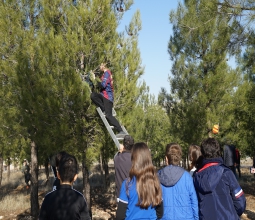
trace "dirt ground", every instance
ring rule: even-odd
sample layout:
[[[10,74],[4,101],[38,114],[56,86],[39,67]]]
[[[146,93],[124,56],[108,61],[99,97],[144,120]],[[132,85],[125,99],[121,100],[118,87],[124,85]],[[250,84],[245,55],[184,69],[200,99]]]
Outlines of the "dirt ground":
[[[92,172],[90,178],[91,190],[91,194],[92,214],[93,220],[111,220],[115,218],[116,206],[115,189],[114,176],[114,172],[113,167],[110,167],[110,175],[107,181],[97,172]],[[241,217],[242,220],[255,220],[255,192],[254,187],[255,179],[253,175],[248,172],[250,171],[246,168],[241,170],[242,172],[242,177],[238,180],[245,194],[247,203],[246,211],[244,213]],[[11,213],[7,211],[0,211],[0,219],[7,220],[25,220],[34,219],[30,215],[30,209],[24,210],[18,210]],[[29,200],[29,190],[26,189],[25,185],[18,185],[15,189],[9,190],[3,187],[0,188],[0,199],[3,199],[6,195],[22,193]],[[44,183],[46,182],[40,179],[39,195],[40,205],[44,197],[44,196],[50,189],[52,182]],[[80,185],[81,185],[78,181],[74,187],[75,188],[80,191]],[[105,182],[108,182],[108,186],[106,186]]]

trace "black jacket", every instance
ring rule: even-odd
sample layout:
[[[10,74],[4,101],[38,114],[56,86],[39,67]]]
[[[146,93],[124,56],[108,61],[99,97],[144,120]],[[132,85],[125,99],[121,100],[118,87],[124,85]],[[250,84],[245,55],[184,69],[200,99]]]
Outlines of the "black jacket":
[[[122,153],[118,152],[116,156],[114,158],[115,175],[116,191],[116,195],[118,199],[119,197],[120,191],[122,183],[129,175],[129,171],[130,171],[132,165],[131,160],[131,152],[129,151],[123,151]]]
[[[233,145],[225,145],[224,148],[224,153],[223,151],[224,155],[223,154],[224,158],[224,164],[229,167],[234,166],[234,165],[236,161],[236,157],[235,146]]]
[[[88,209],[87,204],[83,195],[79,192],[73,189],[72,186],[63,184],[56,190],[51,192],[46,195],[42,204],[39,217],[39,220],[91,220]]]

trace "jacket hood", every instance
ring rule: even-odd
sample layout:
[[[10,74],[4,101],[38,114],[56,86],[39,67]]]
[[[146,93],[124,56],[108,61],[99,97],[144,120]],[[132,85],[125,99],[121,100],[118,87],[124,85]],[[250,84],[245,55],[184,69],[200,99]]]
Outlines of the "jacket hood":
[[[215,190],[215,189],[222,177],[224,171],[224,167],[220,166],[224,163],[223,162],[222,158],[214,158],[212,159],[204,159],[202,163],[202,167],[199,171],[195,173],[194,178],[194,185],[196,189],[197,190],[201,193],[210,193]],[[210,166],[204,169],[202,168],[206,165],[210,165],[210,163],[219,163],[216,165]]]
[[[158,171],[158,176],[161,184],[165,186],[174,186],[180,179],[185,171],[184,169],[178,166],[170,165]]]

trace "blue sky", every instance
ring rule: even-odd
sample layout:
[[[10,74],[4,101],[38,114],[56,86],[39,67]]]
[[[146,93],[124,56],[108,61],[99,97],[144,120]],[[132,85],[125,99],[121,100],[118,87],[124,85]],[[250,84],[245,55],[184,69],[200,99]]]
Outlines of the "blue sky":
[[[171,65],[170,57],[167,51],[168,47],[168,42],[172,33],[172,27],[169,20],[169,16],[170,10],[177,8],[178,2],[177,0],[134,0],[134,3],[131,7],[131,9],[125,12],[123,20],[119,29],[124,30],[125,25],[128,25],[135,11],[138,9],[140,10],[142,25],[142,29],[139,34],[139,47],[141,54],[142,64],[145,68],[145,72],[142,78],[150,88],[150,93],[155,95],[156,98],[161,88],[162,87],[166,88],[169,93],[170,87],[168,80],[168,75],[170,75]]]

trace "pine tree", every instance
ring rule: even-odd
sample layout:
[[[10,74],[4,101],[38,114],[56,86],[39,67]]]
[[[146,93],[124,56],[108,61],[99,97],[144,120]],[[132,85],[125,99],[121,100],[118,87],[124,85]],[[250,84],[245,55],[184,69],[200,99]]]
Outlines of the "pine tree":
[[[189,0],[183,5],[180,4],[177,10],[170,13],[170,20],[173,24],[173,36],[171,36],[169,43],[169,54],[173,62],[172,73],[173,77],[170,77],[171,91],[170,97],[168,98],[171,102],[170,115],[172,132],[179,140],[185,142],[187,147],[191,143],[199,143],[203,137],[208,136],[214,124],[219,123],[221,136],[224,136],[227,129],[226,125],[230,120],[229,116],[233,106],[231,102],[234,97],[235,91],[234,89],[239,79],[238,72],[231,69],[227,63],[227,56],[230,37],[233,32],[228,26],[229,19],[225,16],[217,13],[218,9],[217,5],[218,1],[199,1]]]
[[[101,62],[107,62],[112,68],[113,72],[117,69],[119,61],[123,63],[126,58],[122,55],[132,50],[138,56],[136,40],[131,40],[120,54],[118,47],[120,37],[116,30],[118,23],[118,14],[115,2],[108,0],[101,1],[97,0],[91,1],[50,1],[46,0],[38,1],[20,1],[1,2],[0,12],[1,16],[1,33],[11,33],[9,37],[3,36],[9,42],[1,41],[5,49],[2,54],[2,62],[5,62],[3,73],[13,77],[13,81],[10,86],[15,97],[15,105],[20,111],[21,123],[26,132],[23,136],[30,141],[32,185],[31,190],[31,215],[37,218],[39,209],[38,198],[38,164],[44,163],[45,158],[62,149],[72,153],[82,160],[84,181],[84,193],[89,203],[88,171],[90,164],[99,152],[99,146],[103,146],[100,137],[104,130],[96,113],[95,107],[91,105],[89,86],[81,80],[81,76],[91,70],[95,70]],[[116,94],[121,94],[121,85],[130,82],[131,86],[125,88],[125,92],[136,91],[137,81],[141,73],[138,67],[132,64],[130,58],[126,65],[130,66],[126,75],[132,77],[123,77],[123,72],[116,71],[117,84]],[[123,1],[127,10],[132,1]],[[12,57],[8,54],[11,49]],[[14,125],[18,122],[11,120]],[[139,58],[135,65],[139,65]],[[1,113],[5,112],[1,108]]]

